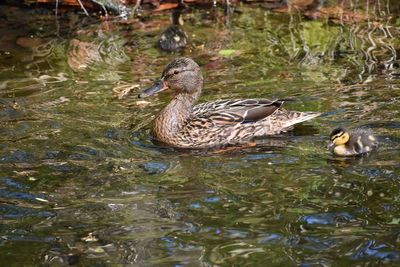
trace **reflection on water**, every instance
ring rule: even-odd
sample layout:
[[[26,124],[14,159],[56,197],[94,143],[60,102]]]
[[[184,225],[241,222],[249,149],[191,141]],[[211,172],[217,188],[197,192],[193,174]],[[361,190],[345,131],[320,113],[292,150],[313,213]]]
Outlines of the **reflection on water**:
[[[168,24],[168,14],[153,17],[145,22],[98,22],[72,14],[60,15],[58,34],[52,12],[6,7],[0,9],[0,223],[1,262],[13,262],[17,265],[48,264],[110,265],[117,264],[159,265],[278,266],[331,266],[400,264],[400,230],[399,189],[400,181],[399,62],[396,54],[399,48],[398,4],[369,6],[370,19],[357,24],[304,19],[297,14],[278,14],[259,7],[239,6],[241,13],[232,14],[228,25],[216,15],[214,22],[203,10],[195,10],[187,16],[185,27],[194,46],[185,53],[201,64],[205,75],[205,89],[201,101],[243,97],[294,98],[287,105],[289,109],[325,112],[323,117],[296,128],[293,132],[260,141],[259,147],[222,151],[181,151],[152,145],[149,130],[152,118],[168,100],[168,95],[160,95],[145,103],[136,101],[137,92],[157,78],[166,63],[178,55],[159,52],[156,47],[157,36]],[[325,150],[331,128],[339,125],[371,127],[380,139],[380,150],[366,157],[335,158]],[[361,0],[353,10],[365,10]],[[117,88],[127,88],[131,84],[128,91],[120,93]]]

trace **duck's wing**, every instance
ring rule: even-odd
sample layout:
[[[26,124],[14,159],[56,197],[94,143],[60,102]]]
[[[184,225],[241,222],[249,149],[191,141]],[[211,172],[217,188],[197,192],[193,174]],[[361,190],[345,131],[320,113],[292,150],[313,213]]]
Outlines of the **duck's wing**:
[[[277,100],[272,101],[267,99],[251,99],[239,100],[235,100],[220,100],[197,105],[193,108],[192,115],[193,118],[204,119],[210,120],[217,124],[228,124],[247,123],[256,122],[265,118],[273,114],[278,109],[279,109],[285,101]]]

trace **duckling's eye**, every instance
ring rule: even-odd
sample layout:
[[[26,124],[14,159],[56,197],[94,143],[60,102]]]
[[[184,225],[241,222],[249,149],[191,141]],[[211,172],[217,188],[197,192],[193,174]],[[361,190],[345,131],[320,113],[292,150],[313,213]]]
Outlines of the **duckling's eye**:
[[[175,75],[179,73],[178,69],[177,71],[176,69],[173,73],[174,75],[175,73]]]

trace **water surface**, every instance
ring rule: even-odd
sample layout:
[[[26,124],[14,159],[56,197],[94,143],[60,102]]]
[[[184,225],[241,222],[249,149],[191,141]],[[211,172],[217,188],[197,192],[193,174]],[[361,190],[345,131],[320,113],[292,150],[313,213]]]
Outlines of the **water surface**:
[[[168,13],[130,22],[101,22],[72,13],[61,14],[57,22],[52,12],[1,6],[0,15],[0,261],[15,265],[49,265],[112,266],[120,264],[148,266],[375,266],[379,264],[400,265],[400,212],[399,208],[400,162],[400,122],[399,17],[398,3],[369,6],[370,19],[356,24],[307,19],[297,14],[273,13],[262,7],[241,5],[228,21],[221,8],[214,15],[205,9],[195,9],[185,16],[185,29],[192,40],[192,47],[180,53],[168,54],[158,51],[155,46],[158,35],[168,24]],[[152,118],[170,99],[166,94],[155,97],[144,104],[137,101],[136,94],[159,77],[164,65],[178,55],[191,56],[201,65],[205,79],[205,89],[200,101],[228,98],[294,98],[286,107],[290,109],[324,112],[324,116],[299,126],[293,132],[268,139],[262,146],[220,153],[209,151],[177,151],[152,145],[149,131]],[[372,128],[381,142],[380,150],[366,157],[347,159],[334,158],[325,148],[330,130],[337,125]],[[130,86],[133,90],[124,98],[118,92]],[[366,10],[362,0],[353,10]]]

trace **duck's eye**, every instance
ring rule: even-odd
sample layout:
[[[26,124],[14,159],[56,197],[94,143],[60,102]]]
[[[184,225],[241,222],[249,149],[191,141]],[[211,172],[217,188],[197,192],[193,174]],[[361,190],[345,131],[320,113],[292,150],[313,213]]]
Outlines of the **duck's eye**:
[[[176,70],[173,72],[175,75],[179,73],[179,72],[180,71]]]

